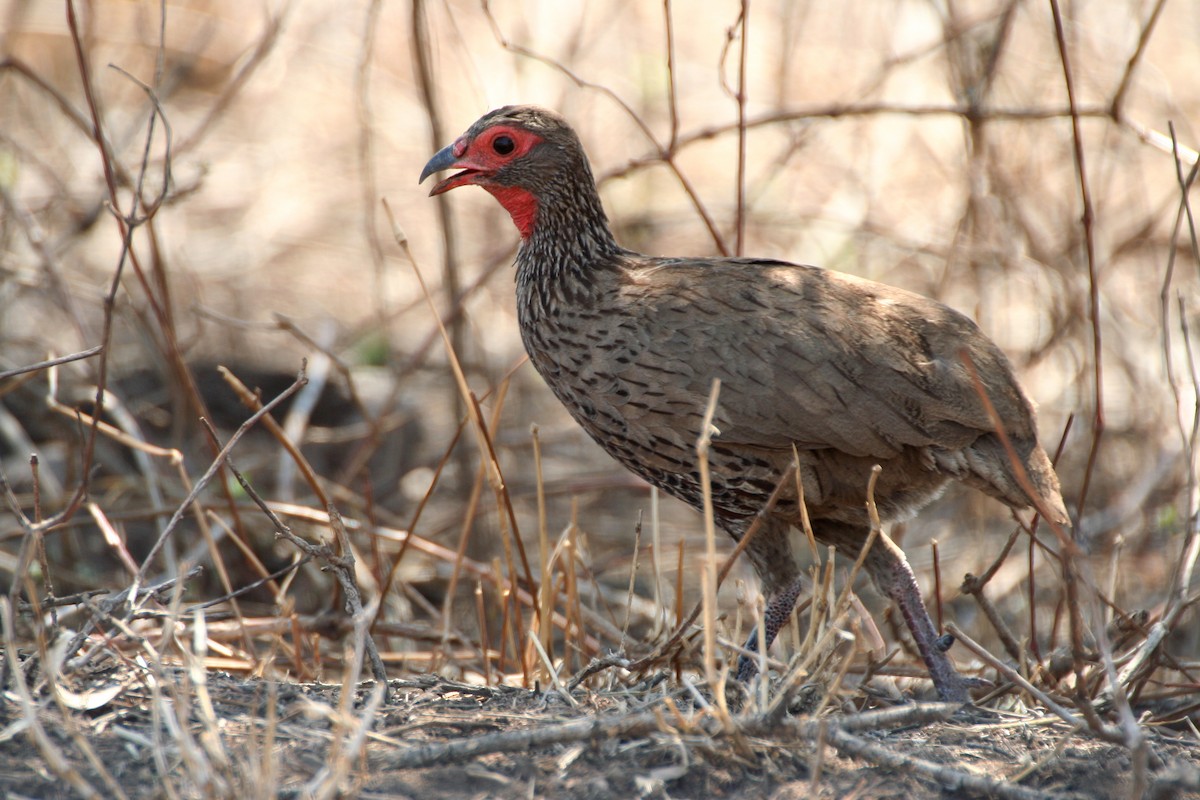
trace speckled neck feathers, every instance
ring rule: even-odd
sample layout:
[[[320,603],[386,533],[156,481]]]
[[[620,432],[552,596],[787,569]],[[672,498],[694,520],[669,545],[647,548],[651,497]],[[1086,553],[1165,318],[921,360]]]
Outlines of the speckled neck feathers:
[[[526,319],[544,314],[552,305],[562,302],[581,303],[605,282],[601,273],[618,268],[624,250],[618,246],[609,228],[590,167],[576,142],[562,154],[562,167],[552,180],[542,182],[536,191],[537,212],[530,235],[522,240],[516,261],[517,295]]]

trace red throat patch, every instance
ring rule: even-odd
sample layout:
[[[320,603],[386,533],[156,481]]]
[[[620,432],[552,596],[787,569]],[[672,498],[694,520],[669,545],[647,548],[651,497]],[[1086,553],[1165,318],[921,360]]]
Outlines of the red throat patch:
[[[493,184],[480,184],[507,210],[520,233],[522,239],[528,239],[532,234],[538,210],[538,201],[531,193],[524,189],[513,186],[505,186]]]

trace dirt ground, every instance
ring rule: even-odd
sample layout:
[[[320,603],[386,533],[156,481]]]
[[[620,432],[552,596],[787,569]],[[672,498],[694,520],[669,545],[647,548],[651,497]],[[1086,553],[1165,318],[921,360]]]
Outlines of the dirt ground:
[[[670,681],[613,691],[575,691],[569,704],[559,692],[469,685],[427,676],[390,681],[391,699],[381,700],[370,681],[356,689],[347,709],[339,685],[279,683],[213,672],[196,685],[181,671],[161,675],[125,666],[95,674],[92,693],[107,701],[91,711],[68,711],[43,697],[35,717],[43,730],[34,733],[14,691],[7,692],[0,708],[0,785],[6,798],[133,797],[300,797],[425,798],[545,797],[582,799],[743,797],[786,798],[1122,798],[1137,796],[1139,776],[1148,798],[1200,798],[1200,747],[1192,730],[1145,728],[1147,769],[1140,773],[1128,748],[1070,728],[1052,715],[1030,712],[958,711],[941,704],[911,704],[862,713],[824,713],[816,723],[806,716],[704,711]]]

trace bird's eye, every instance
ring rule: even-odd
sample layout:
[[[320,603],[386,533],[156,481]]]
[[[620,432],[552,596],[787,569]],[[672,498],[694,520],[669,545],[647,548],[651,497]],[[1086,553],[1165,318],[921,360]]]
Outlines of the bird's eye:
[[[515,148],[515,144],[512,138],[506,135],[500,135],[493,140],[492,145],[495,152],[500,155],[505,156],[513,152]]]

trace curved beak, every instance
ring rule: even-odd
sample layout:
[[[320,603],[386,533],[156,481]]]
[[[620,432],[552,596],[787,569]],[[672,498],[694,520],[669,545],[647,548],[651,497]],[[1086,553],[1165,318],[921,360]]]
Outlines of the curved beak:
[[[424,167],[420,176],[419,183],[424,182],[430,175],[448,169],[464,167],[463,171],[449,177],[434,185],[430,192],[430,196],[437,195],[462,185],[468,185],[477,182],[476,178],[482,174],[482,168],[468,160],[460,157],[463,149],[460,141],[443,148],[434,155]]]
[[[429,176],[437,172],[454,167],[457,159],[454,153],[454,145],[448,145],[436,153],[425,166],[422,171],[419,179],[419,183],[423,183]]]

